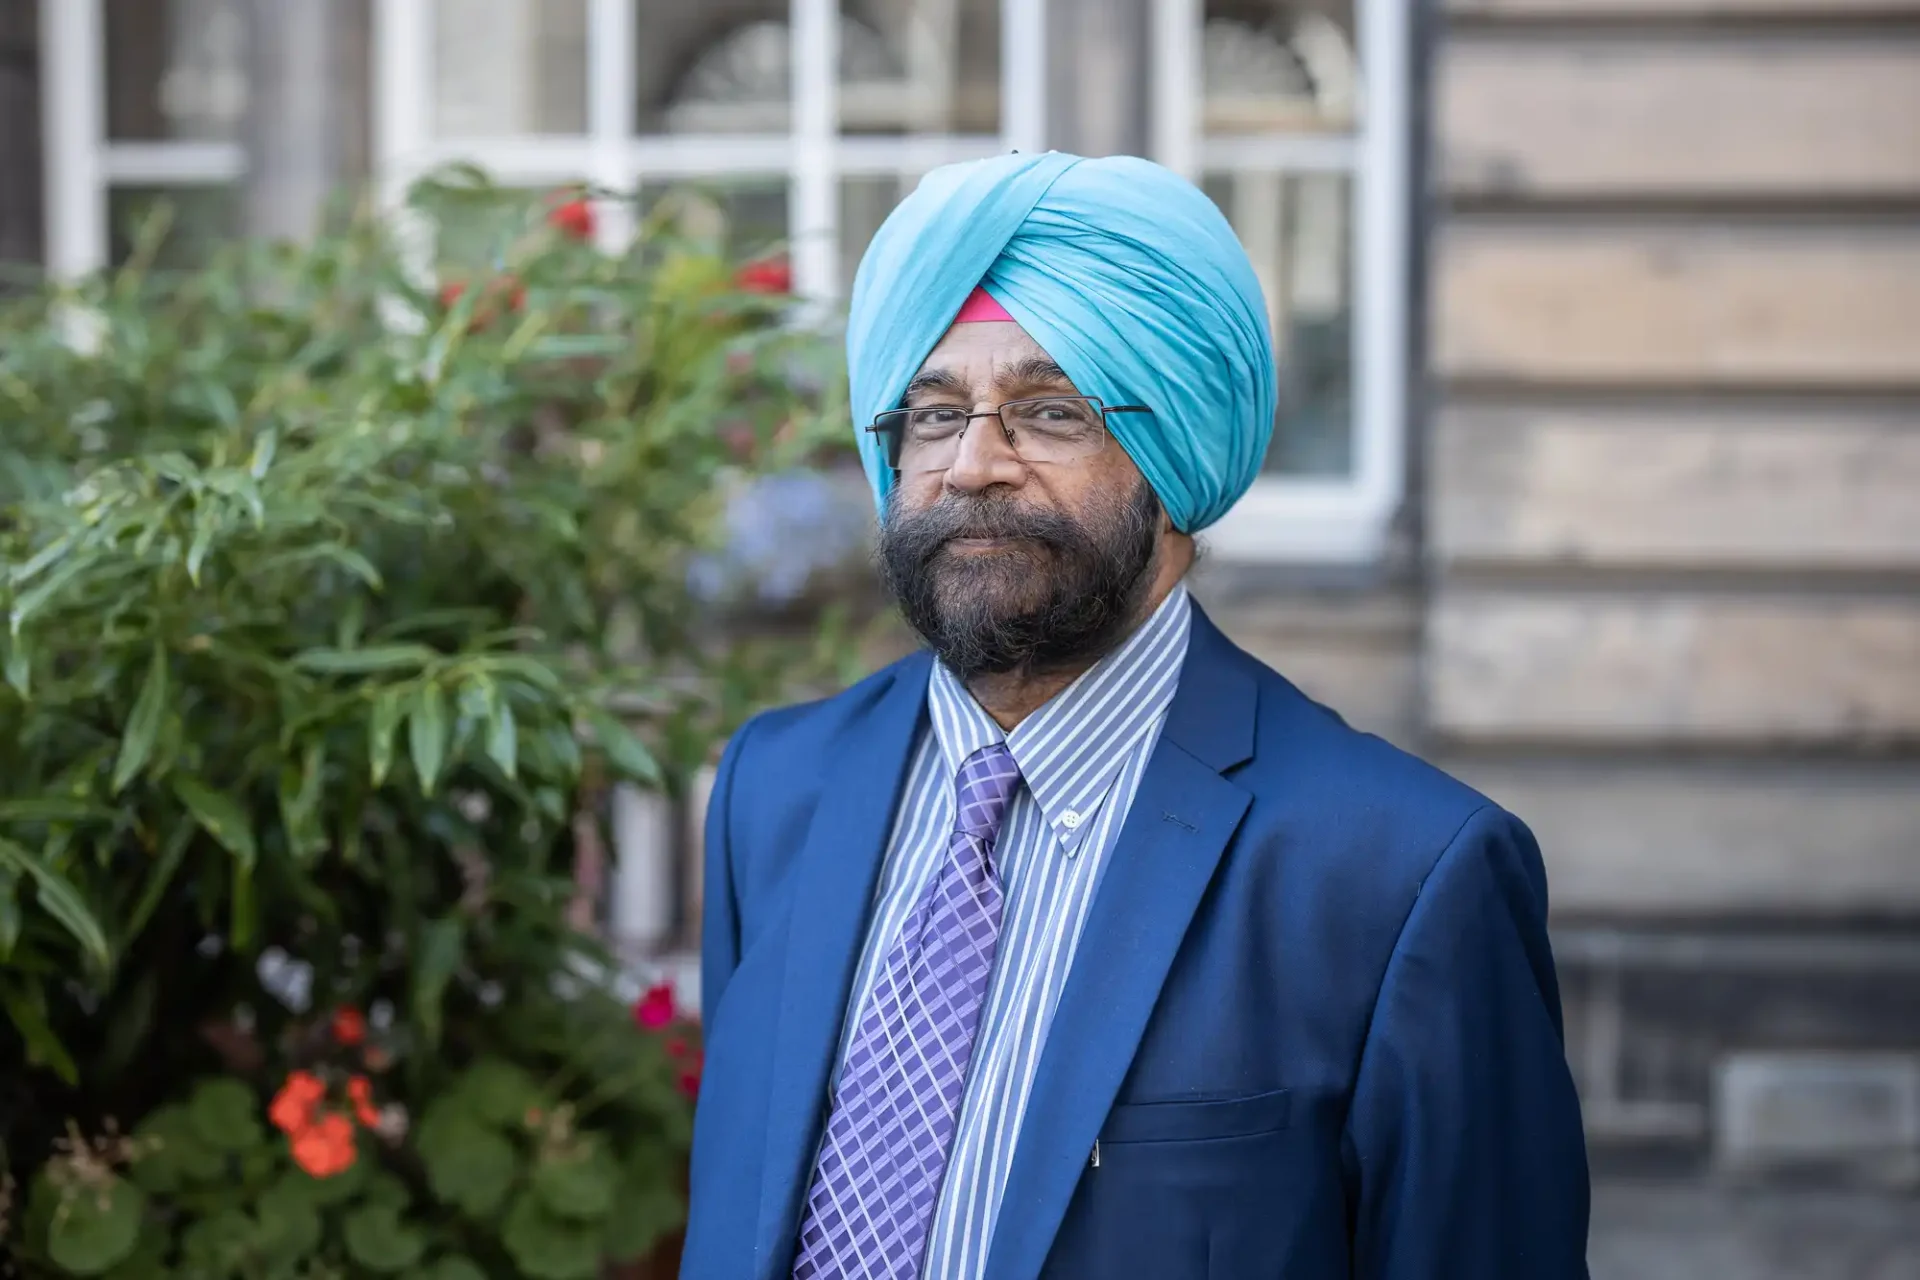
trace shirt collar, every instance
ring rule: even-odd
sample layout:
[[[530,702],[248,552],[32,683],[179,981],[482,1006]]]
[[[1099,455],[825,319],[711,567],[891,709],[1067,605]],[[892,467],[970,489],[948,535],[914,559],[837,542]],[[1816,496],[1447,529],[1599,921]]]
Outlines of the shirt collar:
[[[1025,784],[1065,851],[1075,852],[1137,743],[1157,724],[1171,702],[1186,653],[1192,608],[1186,586],[1179,583],[1149,618],[1122,645],[1033,712],[1009,734],[1001,729],[943,664],[936,664],[928,694],[931,723],[948,771],[956,775],[962,763],[978,749],[1004,741],[1019,766]]]

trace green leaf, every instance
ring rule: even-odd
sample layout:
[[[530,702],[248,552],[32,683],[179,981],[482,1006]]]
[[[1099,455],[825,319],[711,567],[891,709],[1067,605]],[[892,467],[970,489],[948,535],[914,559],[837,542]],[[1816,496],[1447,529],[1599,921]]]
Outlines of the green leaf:
[[[370,1178],[367,1160],[357,1159],[343,1171],[326,1178],[316,1178],[297,1167],[287,1170],[282,1176],[279,1184],[288,1194],[295,1195],[317,1206],[341,1204],[353,1199],[369,1186]]]
[[[214,790],[203,782],[189,775],[177,775],[173,782],[175,793],[201,826],[244,865],[251,868],[257,858],[257,848],[252,828],[241,806],[228,795]]]
[[[144,1048],[148,1047],[153,1028],[160,986],[158,969],[148,967],[139,971],[128,988],[101,1011],[102,1042],[89,1067],[89,1078],[100,1081],[118,1081]]]
[[[48,1068],[70,1087],[78,1084],[78,1074],[74,1060],[47,1020],[43,992],[37,987],[28,987],[9,982],[0,985],[0,1000],[26,1048],[28,1061]]]
[[[391,1173],[381,1170],[367,1175],[360,1198],[364,1204],[388,1204],[398,1212],[405,1213],[413,1204],[413,1195],[407,1184]]]
[[[10,631],[17,637],[25,623],[54,597],[70,581],[95,563],[96,556],[90,552],[81,552],[62,562],[58,568],[34,587],[18,596],[10,612]]]
[[[273,461],[277,449],[278,435],[276,428],[268,427],[257,437],[249,462],[248,471],[250,476],[257,481],[265,477]]]
[[[496,1058],[482,1058],[466,1071],[455,1086],[454,1099],[482,1120],[497,1127],[523,1126],[530,1109],[542,1104],[542,1095],[532,1077],[522,1068]]]
[[[656,1170],[631,1168],[616,1192],[617,1211],[606,1218],[602,1245],[608,1258],[616,1262],[634,1261],[648,1254],[670,1232],[685,1221],[686,1206],[678,1191]],[[649,1151],[648,1159],[658,1159]]]
[[[322,543],[312,546],[299,548],[269,558],[262,567],[263,571],[268,572],[293,568],[316,561],[328,562],[344,570],[374,590],[382,589],[384,583],[379,571],[366,557],[351,548],[332,543]],[[351,652],[352,633],[342,639],[340,647]]]
[[[197,587],[201,581],[201,570],[218,528],[222,512],[213,503],[217,501],[210,495],[204,495],[194,517],[194,536],[187,555],[186,564],[189,580]]]
[[[469,1259],[458,1255],[450,1255],[437,1260],[422,1273],[423,1280],[487,1280],[485,1273]]]
[[[181,1245],[187,1267],[182,1274],[211,1277],[229,1277],[246,1264],[257,1240],[258,1228],[254,1220],[238,1208],[226,1206],[192,1222],[182,1232]]]
[[[23,917],[17,894],[20,877],[18,870],[10,864],[0,865],[0,962],[8,961],[17,943],[22,929]]]
[[[224,1180],[226,1173],[225,1157],[201,1141],[186,1106],[174,1104],[150,1113],[135,1131],[138,1137],[152,1140],[143,1153],[130,1167],[130,1176],[155,1195],[172,1196],[186,1187]]]
[[[35,796],[0,801],[0,822],[39,823],[75,823],[113,819],[116,810],[83,800],[56,796]]]
[[[451,917],[427,922],[421,929],[415,944],[412,971],[412,991],[415,1017],[418,1021],[423,1041],[429,1048],[437,1046],[441,1034],[443,994],[464,955],[464,928],[459,920]]]
[[[600,1144],[583,1135],[583,1149],[544,1157],[533,1172],[532,1186],[547,1211],[556,1217],[581,1221],[599,1221],[612,1206],[619,1170]]]
[[[73,885],[25,848],[9,840],[0,839],[0,866],[8,866],[34,881],[38,906],[56,920],[83,948],[91,960],[101,968],[107,968],[112,960],[103,929]]]
[[[165,647],[156,639],[148,672],[135,703],[123,735],[110,786],[111,794],[118,795],[147,762],[150,757],[162,723],[167,704],[168,656]]]
[[[23,698],[29,697],[31,690],[31,661],[26,640],[16,636],[8,645],[4,674],[6,682]]]
[[[264,1140],[265,1132],[258,1119],[261,1104],[250,1088],[233,1078],[220,1077],[203,1081],[196,1087],[187,1104],[189,1118],[196,1139],[213,1150],[237,1153],[258,1145]]]
[[[404,669],[418,669],[441,656],[424,645],[400,644],[346,650],[330,648],[307,649],[292,659],[295,668],[316,673],[361,675]]]
[[[148,876],[146,886],[139,901],[127,920],[122,941],[122,946],[130,946],[144,929],[177,871],[197,829],[193,821],[181,820],[163,847],[160,856]]]
[[[505,776],[511,779],[517,776],[518,742],[517,726],[510,703],[500,695],[496,686],[489,682],[488,686],[486,751],[489,757]]]
[[[425,1250],[426,1242],[422,1234],[402,1223],[396,1210],[388,1204],[366,1205],[350,1213],[342,1223],[348,1253],[356,1262],[372,1271],[385,1274],[404,1272],[416,1263]]]
[[[522,1273],[533,1280],[589,1280],[597,1275],[601,1259],[599,1234],[591,1228],[567,1222],[546,1212],[539,1198],[525,1193],[515,1200],[502,1225],[501,1241]]]
[[[448,721],[445,695],[438,684],[429,683],[420,690],[414,699],[409,718],[409,751],[423,792],[430,796],[433,792],[445,759],[448,735]]]
[[[306,746],[298,771],[289,764],[282,768],[279,789],[281,814],[291,851],[303,861],[323,850],[327,844],[326,832],[319,813],[324,771],[324,744],[317,739]]]
[[[488,1218],[501,1207],[519,1169],[515,1150],[504,1137],[457,1107],[444,1107],[431,1111],[422,1124],[417,1146],[426,1170],[430,1189],[440,1201],[458,1208],[477,1221]]]
[[[390,771],[393,758],[395,735],[404,711],[402,691],[394,688],[382,689],[374,701],[369,721],[369,747],[370,781],[375,788],[383,785]]]
[[[256,1214],[259,1225],[259,1244],[262,1252],[272,1258],[289,1261],[303,1260],[313,1253],[322,1238],[323,1224],[314,1202],[283,1181],[269,1188],[261,1195]]]
[[[616,717],[597,707],[587,707],[584,712],[597,742],[616,771],[627,778],[656,787],[664,784],[664,778],[657,761],[647,747]]]
[[[137,1243],[146,1206],[145,1194],[130,1182],[115,1176],[102,1187],[85,1186],[66,1195],[63,1210],[55,1215],[48,1234],[48,1256],[67,1273],[78,1276],[97,1276],[131,1255]]]
[[[258,922],[253,863],[236,857],[232,863],[230,898],[229,942],[236,951],[248,952],[252,951]]]

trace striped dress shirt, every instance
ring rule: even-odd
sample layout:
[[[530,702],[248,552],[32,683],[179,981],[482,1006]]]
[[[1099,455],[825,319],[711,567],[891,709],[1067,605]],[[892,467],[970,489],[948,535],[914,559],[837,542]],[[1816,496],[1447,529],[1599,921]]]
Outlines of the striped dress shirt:
[[[1102,871],[1133,800],[1177,685],[1188,644],[1191,607],[1182,584],[1123,645],[1006,733],[943,666],[936,665],[929,683],[930,728],[917,744],[895,819],[840,1043],[841,1060],[893,939],[944,856],[954,821],[954,784],[960,764],[976,750],[1003,740],[1019,765],[1024,783],[1009,806],[994,853],[1006,902],[994,971],[976,1035],[971,1064],[921,1275],[929,1280],[977,1280],[984,1269],[1025,1108],[1051,1021]]]

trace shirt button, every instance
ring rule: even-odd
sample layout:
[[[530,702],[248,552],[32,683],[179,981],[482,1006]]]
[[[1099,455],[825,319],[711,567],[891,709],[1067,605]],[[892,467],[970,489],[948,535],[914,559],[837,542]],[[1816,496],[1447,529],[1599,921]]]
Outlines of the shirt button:
[[[1062,815],[1061,819],[1062,825],[1071,831],[1077,829],[1082,820],[1081,814],[1074,810],[1067,810]]]

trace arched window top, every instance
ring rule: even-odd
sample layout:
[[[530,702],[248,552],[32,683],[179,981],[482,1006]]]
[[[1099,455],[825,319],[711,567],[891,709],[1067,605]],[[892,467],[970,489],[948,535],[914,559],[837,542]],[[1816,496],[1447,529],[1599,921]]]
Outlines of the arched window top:
[[[1209,17],[1205,24],[1202,49],[1205,130],[1218,133],[1285,132],[1347,128],[1352,124],[1358,93],[1358,68],[1350,33],[1325,13],[1281,11],[1264,20],[1243,15]]]

